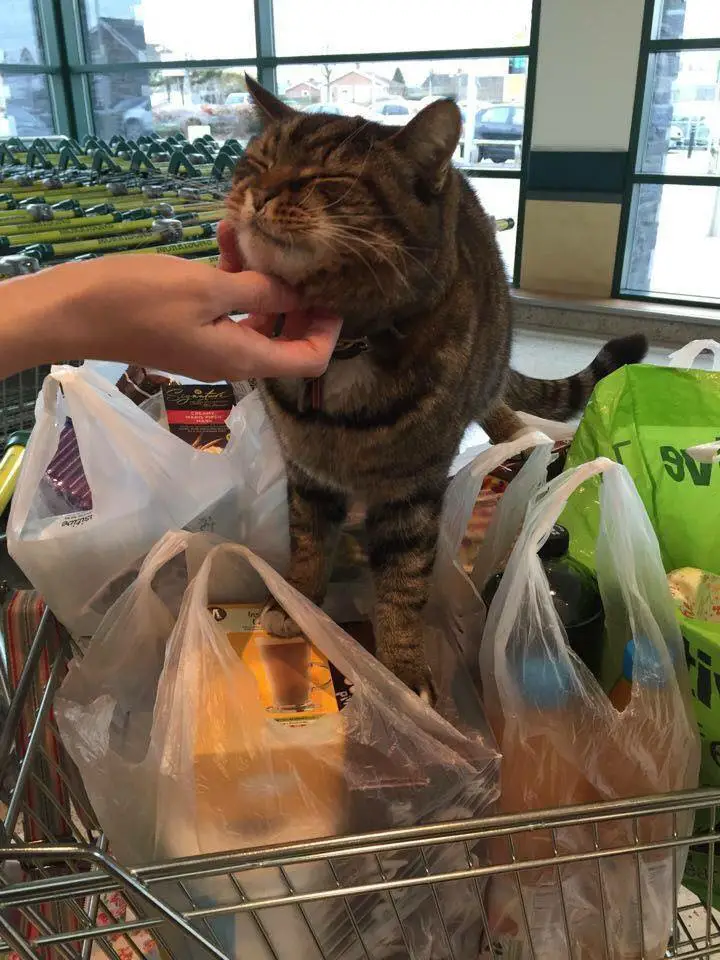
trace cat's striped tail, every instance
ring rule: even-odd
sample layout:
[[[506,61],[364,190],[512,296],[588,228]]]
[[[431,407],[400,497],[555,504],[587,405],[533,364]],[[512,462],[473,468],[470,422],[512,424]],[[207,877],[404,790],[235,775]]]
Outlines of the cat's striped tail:
[[[638,334],[612,340],[605,345],[589,366],[580,372],[569,377],[557,380],[535,379],[511,370],[503,399],[512,409],[529,413],[548,419],[565,421],[580,413],[585,406],[597,383],[606,376],[624,365],[641,362],[647,353],[648,345],[645,335]]]

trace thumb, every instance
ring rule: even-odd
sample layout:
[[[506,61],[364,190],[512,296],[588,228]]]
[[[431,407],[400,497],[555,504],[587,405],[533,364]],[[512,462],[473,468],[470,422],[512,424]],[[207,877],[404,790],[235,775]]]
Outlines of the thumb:
[[[299,297],[290,287],[278,279],[251,271],[232,273],[217,270],[217,278],[216,282],[220,298],[218,313],[258,313],[263,314],[282,313],[297,309],[299,305]]]
[[[227,220],[223,220],[218,224],[217,233],[217,238],[220,255],[219,268],[229,272],[239,272],[243,269],[243,265],[238,246],[237,238],[232,224]]]

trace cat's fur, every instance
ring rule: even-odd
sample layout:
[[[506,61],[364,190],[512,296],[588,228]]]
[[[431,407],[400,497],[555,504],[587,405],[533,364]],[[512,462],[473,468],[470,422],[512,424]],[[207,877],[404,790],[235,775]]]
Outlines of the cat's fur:
[[[320,305],[343,316],[343,338],[366,338],[368,349],[352,358],[332,360],[314,402],[302,380],[266,380],[259,386],[287,462],[291,544],[290,582],[318,604],[323,601],[332,556],[351,496],[366,503],[369,558],[376,585],[376,630],[379,658],[415,691],[428,694],[430,688],[421,641],[420,616],[426,602],[448,469],[468,424],[480,420],[494,441],[505,439],[522,427],[510,407],[550,418],[567,418],[581,409],[598,379],[624,363],[641,360],[647,346],[642,336],[609,343],[586,371],[561,381],[535,381],[508,370],[512,333],[507,283],[491,220],[484,212],[465,178],[450,162],[462,128],[459,110],[451,100],[432,103],[400,130],[354,118],[296,113],[248,78],[248,84],[266,124],[238,164],[227,205],[246,267],[280,276],[298,289],[307,305]],[[264,624],[279,635],[298,632],[281,610],[270,610]]]

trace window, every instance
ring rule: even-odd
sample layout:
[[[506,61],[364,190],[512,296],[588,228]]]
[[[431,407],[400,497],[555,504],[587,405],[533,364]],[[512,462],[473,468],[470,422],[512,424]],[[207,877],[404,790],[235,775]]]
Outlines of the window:
[[[21,136],[25,137],[46,136],[54,134],[64,116],[59,117],[54,99],[62,94],[56,64],[49,56],[41,35],[36,0],[0,0],[0,136]]]
[[[649,5],[647,61],[636,119],[637,135],[633,183],[626,205],[627,235],[618,291],[624,295],[720,304],[720,275],[716,266],[720,259],[720,3],[716,0],[657,0]]]
[[[255,57],[255,33],[253,0],[203,0],[201,6],[191,0],[125,0],[83,0],[87,51],[93,63],[201,60],[230,60]]]
[[[56,130],[80,138],[92,133],[106,140],[118,134],[132,140],[152,132],[164,136],[179,132],[191,138],[207,131],[218,139],[249,139],[256,127],[244,80],[246,70],[299,109],[343,115],[360,114],[381,123],[402,125],[433,99],[453,97],[463,114],[463,132],[454,161],[468,174],[491,214],[518,222],[525,137],[524,112],[540,0],[445,0],[440,17],[436,0],[415,0],[410,11],[405,0],[366,0],[338,5],[334,0],[205,0],[199,5],[193,0],[0,0],[0,135],[41,136]],[[499,238],[509,272],[513,272],[516,229]]]
[[[393,125],[402,125],[434,99],[449,97],[458,101],[464,125],[454,161],[467,173],[485,208],[499,219],[511,219],[516,227],[498,236],[508,273],[514,274],[524,135],[524,114],[529,68],[529,48],[523,48],[522,53],[500,57],[493,51],[477,51],[484,55],[459,57],[454,52],[440,58],[436,50],[424,57],[417,51],[412,58],[386,54],[381,60],[363,59],[334,61],[329,57],[318,57],[316,62],[278,63],[275,73],[278,93],[290,104],[304,110],[341,112]],[[493,18],[494,37],[510,27],[504,19],[506,7],[484,0],[477,8]],[[527,36],[522,13],[530,17],[531,0],[506,4],[516,27],[515,36]],[[284,3],[274,0],[276,36],[282,36]],[[344,43],[353,32],[344,30]],[[330,18],[331,6],[326,7],[326,19]],[[384,4],[394,10],[394,3]]]
[[[410,5],[404,0],[363,0],[363,4],[339,3],[334,0],[273,0],[276,51],[279,56],[290,57],[342,54],[366,55],[391,50],[406,53],[427,50],[452,50],[469,47],[488,48],[528,46],[530,41],[532,0],[444,0],[441,9],[435,0],[416,0]]]

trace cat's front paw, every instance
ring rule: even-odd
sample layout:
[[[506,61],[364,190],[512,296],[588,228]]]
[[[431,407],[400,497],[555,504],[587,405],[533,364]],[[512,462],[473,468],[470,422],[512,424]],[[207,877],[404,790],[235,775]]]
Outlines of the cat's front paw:
[[[279,606],[275,600],[270,600],[264,609],[260,617],[260,625],[270,634],[274,636],[287,638],[301,636],[303,635],[301,630],[292,618]]]
[[[415,657],[404,655],[404,652],[387,651],[379,653],[379,659],[393,674],[430,706],[434,706],[437,701],[437,692],[433,682],[432,676],[424,657],[419,654]]]

